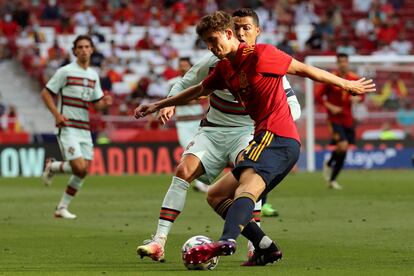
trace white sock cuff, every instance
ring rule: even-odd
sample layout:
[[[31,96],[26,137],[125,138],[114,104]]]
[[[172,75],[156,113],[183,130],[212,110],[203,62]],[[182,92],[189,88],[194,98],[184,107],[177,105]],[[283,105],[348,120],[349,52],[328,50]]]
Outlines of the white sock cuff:
[[[185,180],[175,176],[174,175],[172,181],[171,186],[173,186],[173,185],[184,190],[188,190],[188,189],[190,186],[190,184],[186,181]]]
[[[261,211],[262,205],[262,200],[260,200],[255,203],[254,211]]]
[[[259,248],[261,249],[265,249],[269,247],[272,243],[273,242],[268,236],[264,236],[260,242],[259,244]]]

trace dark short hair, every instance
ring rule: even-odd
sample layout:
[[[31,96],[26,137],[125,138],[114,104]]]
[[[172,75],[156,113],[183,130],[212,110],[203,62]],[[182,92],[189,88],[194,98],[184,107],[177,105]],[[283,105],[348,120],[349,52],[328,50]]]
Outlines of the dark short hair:
[[[337,53],[336,57],[338,58],[336,59],[343,58],[347,58],[348,60],[349,56],[349,55],[345,53]]]
[[[183,62],[181,61],[187,62],[191,65],[189,66],[192,66],[192,63],[190,57],[180,57],[179,60],[179,62]]]
[[[200,22],[197,25],[196,30],[197,34],[201,37],[207,32],[222,32],[226,30],[227,29],[231,29],[234,33],[234,24],[233,19],[231,15],[223,11],[217,11],[213,13],[212,13],[201,18]]]
[[[73,47],[72,48],[73,54],[75,50],[78,42],[82,40],[86,40],[89,41],[91,47],[94,48],[95,48],[94,45],[92,38],[88,35],[81,35],[77,36],[73,43]]]
[[[250,17],[253,19],[253,23],[257,26],[261,26],[260,25],[259,19],[257,14],[253,9],[249,8],[242,8],[235,10],[232,15],[234,17]]]

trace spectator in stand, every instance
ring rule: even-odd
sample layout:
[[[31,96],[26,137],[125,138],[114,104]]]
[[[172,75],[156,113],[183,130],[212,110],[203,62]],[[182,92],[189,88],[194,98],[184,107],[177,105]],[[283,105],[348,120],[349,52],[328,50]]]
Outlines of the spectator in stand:
[[[403,128],[405,132],[408,137],[412,137],[414,134],[414,110],[410,101],[406,100],[401,103],[401,106],[398,110],[396,115],[396,119],[399,126]]]
[[[105,60],[105,57],[102,52],[98,50],[94,50],[90,58],[90,66],[95,67],[101,67],[102,62]]]
[[[120,47],[117,46],[114,40],[111,40],[110,43],[110,48],[103,52],[103,54],[105,57],[110,63],[117,64],[119,63],[119,58],[121,51],[122,51]]]
[[[386,44],[383,42],[379,41],[378,44],[378,48],[376,51],[372,52],[372,55],[377,56],[393,56],[397,55],[397,53],[390,45]]]
[[[166,97],[168,93],[168,87],[167,83],[163,78],[161,75],[157,75],[153,78],[155,79],[149,84],[147,92],[148,96],[152,99],[154,99],[158,100]]]
[[[147,103],[149,98],[148,93],[147,93],[150,82],[151,82],[149,78],[145,77],[141,77],[138,82],[136,86],[132,92],[126,99],[127,104],[133,109],[133,108],[142,103]]]
[[[74,34],[74,29],[75,27],[73,22],[70,17],[66,16],[67,15],[63,16],[63,14],[60,18],[60,24],[55,27],[56,33],[59,34]]]
[[[322,48],[323,39],[322,34],[318,32],[316,28],[313,28],[312,32],[309,38],[305,43],[306,48],[304,48],[308,51],[317,50],[321,50]]]
[[[115,21],[113,27],[113,31],[114,33],[119,35],[126,36],[130,31],[130,24],[124,17],[120,17],[120,19]]]
[[[162,74],[163,78],[168,81],[169,80],[176,77],[180,75],[180,73],[177,69],[173,67],[171,59],[170,61],[167,61],[166,67]]]
[[[358,37],[364,37],[368,36],[368,34],[374,31],[374,26],[371,21],[367,18],[363,18],[365,17],[358,19],[355,25],[355,32]]]
[[[65,54],[65,52],[63,48],[59,46],[59,42],[58,42],[57,38],[55,38],[52,46],[47,50],[48,62],[55,60],[63,59]]]
[[[129,5],[127,1],[122,1],[119,8],[114,12],[114,19],[117,20],[121,20],[121,18],[126,21],[129,22],[133,22],[134,18],[134,12],[130,5]]]
[[[97,21],[96,18],[92,12],[90,6],[83,4],[79,11],[74,14],[73,16],[74,22],[76,26],[89,27],[95,25]]]
[[[53,45],[48,49],[47,54],[47,59],[46,66],[44,74],[44,80],[49,80],[57,69],[63,65],[65,59],[68,55],[63,48],[60,47],[59,44],[58,40],[55,38]]]
[[[368,12],[370,10],[371,6],[372,0],[353,0],[353,10],[359,12]]]
[[[400,101],[405,99],[408,95],[408,91],[406,86],[404,82],[400,77],[399,73],[395,73],[391,72],[389,76],[389,79],[385,82],[380,94],[372,94],[372,98],[374,102],[377,106],[392,110],[396,110],[399,106]]]
[[[262,32],[269,32],[274,33],[277,29],[277,16],[275,7],[275,3],[272,1],[262,1],[259,6],[255,11],[259,18],[259,20],[261,27]]]
[[[9,42],[14,40],[17,34],[19,27],[19,26],[13,18],[11,14],[10,13],[6,13],[4,16],[2,21],[0,21],[0,28],[2,29],[3,33],[8,40]]]
[[[30,12],[27,6],[26,1],[18,1],[16,5],[16,7],[13,13],[13,18],[20,27],[25,28],[29,23],[29,18]]]
[[[48,1],[45,7],[42,12],[41,18],[45,20],[57,20],[59,19],[61,14],[61,10],[57,5],[57,0],[48,0]]]
[[[293,48],[290,44],[289,38],[288,40],[286,36],[286,34],[285,36],[281,42],[277,45],[277,48],[283,51],[289,55],[292,56],[296,53],[295,52]]]
[[[346,39],[343,39],[342,43],[337,46],[337,52],[339,53],[343,53],[348,55],[349,56],[354,55],[356,54],[356,50],[355,48],[350,42],[349,38],[344,38]]]
[[[314,6],[312,2],[308,0],[298,0],[298,3],[294,6],[295,14],[295,24],[298,25],[307,25],[314,24],[319,22],[319,18],[314,11]]]
[[[19,117],[17,111],[16,107],[13,105],[9,105],[8,109],[7,118],[7,127],[8,131],[14,132],[18,132],[22,130]]]
[[[88,34],[92,39],[95,44],[97,44],[105,42],[105,36],[101,33],[99,31],[97,26],[95,25],[93,26],[89,26],[88,30]]]
[[[389,44],[397,38],[397,35],[399,31],[397,27],[394,23],[386,22],[386,21],[381,24],[377,31],[377,35],[378,41],[387,44]]]
[[[178,50],[172,46],[170,37],[168,37],[165,41],[160,47],[159,50],[161,55],[168,61],[169,61],[178,57]]]
[[[332,25],[332,23],[329,17],[328,13],[323,13],[320,18],[320,22],[316,24],[315,25],[316,32],[320,33],[323,37],[324,36],[332,37],[334,33],[334,29]]]
[[[408,55],[411,53],[412,47],[412,42],[406,39],[406,34],[404,31],[400,31],[398,34],[398,38],[391,43],[391,48],[396,51],[399,55]]]
[[[371,4],[370,9],[368,13],[369,18],[374,25],[375,26],[380,26],[382,22],[386,20],[386,16],[385,15],[381,10],[381,6],[379,1],[378,0],[374,0]],[[361,0],[364,1],[366,0]]]
[[[137,41],[136,46],[135,44],[135,49],[138,50],[148,50],[153,49],[155,48],[155,44],[154,44],[153,40],[149,34],[149,33],[147,30],[144,34],[144,37]]]

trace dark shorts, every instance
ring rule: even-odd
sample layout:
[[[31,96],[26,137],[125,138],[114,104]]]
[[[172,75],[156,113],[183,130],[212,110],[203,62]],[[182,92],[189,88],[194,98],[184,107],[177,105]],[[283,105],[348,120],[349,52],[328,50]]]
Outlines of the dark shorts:
[[[333,137],[332,135],[332,144],[336,144],[338,142],[344,141],[348,141],[349,144],[355,144],[355,135],[356,137],[355,131],[355,127],[346,127],[342,125],[334,123],[331,123]]]
[[[278,136],[268,131],[266,131],[254,137],[254,138],[242,154],[241,160],[232,171],[233,174],[238,181],[243,170],[247,168],[253,168],[257,174],[261,176],[266,185],[265,191],[262,193],[261,197],[265,195],[280,183],[293,167],[296,163],[299,157],[300,149],[300,143],[294,139]]]

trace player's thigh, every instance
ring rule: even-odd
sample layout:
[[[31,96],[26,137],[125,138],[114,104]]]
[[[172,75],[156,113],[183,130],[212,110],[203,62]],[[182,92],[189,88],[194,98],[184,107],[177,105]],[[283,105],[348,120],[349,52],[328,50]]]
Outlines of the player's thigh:
[[[267,131],[256,136],[249,146],[247,150],[243,152],[241,160],[232,171],[236,178],[242,183],[242,175],[251,168],[255,173],[261,177],[264,182],[266,187],[264,191],[261,195],[262,196],[271,190],[283,180],[296,163],[298,159],[300,151],[300,144],[295,139],[277,136]],[[244,180],[248,185],[244,187],[250,187],[253,177],[251,174],[246,174],[246,178]],[[256,193],[262,189],[259,184],[256,190],[251,188],[247,188]]]
[[[347,141],[347,137],[345,127],[339,124],[333,123],[331,124],[332,136],[332,143],[335,144],[336,144],[342,141]]]
[[[85,139],[80,141],[80,144],[82,156],[85,160],[93,160],[94,156],[94,146],[92,140],[89,139]]]
[[[215,134],[200,131],[192,140],[188,145],[183,155],[191,154],[197,157],[200,161],[204,169],[203,179],[199,179],[204,183],[208,184],[213,182],[225,167],[227,164],[227,159],[225,156],[226,152],[216,140]]]
[[[84,156],[82,154],[81,144],[81,140],[76,137],[70,135],[64,134],[60,134],[57,138],[58,143],[64,160],[68,160],[69,161],[77,159]]]
[[[253,136],[251,131],[247,130],[249,131],[243,131],[233,136],[234,138],[229,145],[229,152],[228,156],[229,160],[233,165],[237,164],[238,160],[241,155],[242,152],[248,147],[249,143],[253,140]]]
[[[176,125],[179,142],[180,145],[184,148],[186,148],[189,143],[190,143],[192,139],[196,134],[199,128],[200,122],[198,121],[189,121],[185,122],[177,122]]]

